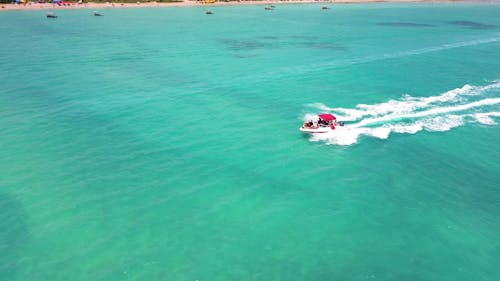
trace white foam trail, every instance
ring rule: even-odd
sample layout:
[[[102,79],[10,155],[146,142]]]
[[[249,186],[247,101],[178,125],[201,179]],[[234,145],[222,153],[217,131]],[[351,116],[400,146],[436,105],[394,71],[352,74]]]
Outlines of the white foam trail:
[[[293,67],[289,66],[269,72],[252,74],[251,76],[240,77],[237,79],[233,79],[230,81],[238,81],[238,83],[242,83],[244,81],[249,81],[254,84],[256,80],[265,81],[279,79],[292,76],[303,75],[307,73],[322,72],[328,69],[347,66],[374,62],[386,60],[424,54],[441,51],[458,48],[469,47],[486,44],[500,42],[500,37],[496,33],[494,37],[479,39],[450,43],[445,43],[440,45],[427,47],[399,52],[371,55],[355,59],[341,60],[301,65]]]
[[[332,111],[344,114],[344,121],[354,121],[367,116],[373,116],[386,115],[391,113],[396,114],[401,114],[411,112],[417,109],[423,109],[433,107],[437,103],[448,103],[452,104],[464,101],[467,97],[480,95],[481,93],[495,89],[500,89],[500,81],[486,86],[471,86],[466,84],[462,87],[448,91],[440,95],[427,97],[412,97],[407,95],[401,100],[389,100],[388,102],[371,105],[362,104],[356,105],[357,109],[331,108],[323,105],[320,109],[324,111]]]
[[[495,125],[497,124],[495,120],[491,117],[500,117],[500,112],[489,112],[487,113],[481,113],[473,114],[472,117],[478,122],[482,124],[489,125]]]
[[[360,104],[353,108],[332,108],[320,103],[309,105],[324,112],[331,112],[337,115],[338,120],[355,122],[339,128],[331,133],[321,134],[316,134],[311,137],[311,141],[324,141],[329,144],[348,145],[356,143],[359,137],[363,135],[387,140],[391,133],[401,133],[414,134],[421,131],[446,131],[473,122],[488,125],[494,125],[498,123],[493,119],[500,117],[500,111],[498,105],[500,105],[500,81],[496,79],[494,83],[484,86],[478,86],[464,85],[463,87],[451,90],[437,96],[423,97],[414,97],[406,95],[400,100],[390,100],[386,102],[372,105]],[[308,120],[316,116],[312,113],[305,116],[304,120]]]
[[[377,123],[394,120],[409,118],[414,118],[427,116],[454,112],[467,110],[473,108],[487,105],[491,105],[500,104],[500,98],[492,98],[490,99],[486,99],[471,103],[457,106],[437,108],[432,109],[416,113],[406,114],[392,114],[377,118],[373,118],[365,119],[354,125],[351,126],[355,127],[362,127],[373,123]]]
[[[424,48],[406,51],[394,53],[395,54],[386,54],[379,58],[377,57],[369,61],[373,61],[381,59],[395,58],[404,57],[412,55],[417,55],[429,53],[439,51],[452,49],[464,47],[474,46],[484,44],[494,43],[500,41],[500,37],[494,37],[492,38],[480,39],[460,42],[444,44],[442,45]]]

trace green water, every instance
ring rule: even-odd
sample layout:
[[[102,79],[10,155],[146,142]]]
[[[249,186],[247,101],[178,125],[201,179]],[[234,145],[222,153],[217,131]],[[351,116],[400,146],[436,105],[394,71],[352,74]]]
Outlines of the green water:
[[[268,12],[263,6],[213,7],[214,15],[204,15],[204,8],[102,9],[103,17],[94,17],[91,10],[56,10],[57,20],[45,19],[45,11],[0,12],[0,271],[0,281],[33,280],[371,280],[498,280],[500,273],[500,147],[500,4],[390,4],[346,5],[336,4],[323,11],[320,5],[280,5]],[[335,133],[310,137],[297,131],[304,120],[321,112],[332,112],[347,123]]]

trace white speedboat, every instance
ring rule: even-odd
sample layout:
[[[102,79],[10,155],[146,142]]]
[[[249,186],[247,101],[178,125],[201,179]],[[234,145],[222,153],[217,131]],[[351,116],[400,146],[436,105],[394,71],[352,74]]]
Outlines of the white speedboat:
[[[322,126],[312,126],[310,127],[306,126],[301,126],[303,127],[299,128],[300,131],[306,133],[327,133],[332,131],[336,129],[333,129],[329,126],[324,127]]]
[[[337,122],[336,117],[331,114],[326,113],[322,114],[319,114],[317,120],[314,120],[306,121],[301,128],[299,128],[300,131],[306,133],[326,133],[331,132],[335,130],[337,126],[344,126],[343,122]]]

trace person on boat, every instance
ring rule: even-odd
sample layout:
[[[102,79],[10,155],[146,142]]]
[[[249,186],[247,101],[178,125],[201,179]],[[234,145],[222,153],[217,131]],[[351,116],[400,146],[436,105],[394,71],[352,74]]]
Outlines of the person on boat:
[[[304,128],[309,128],[313,127],[314,124],[312,120],[310,120],[305,122],[304,123]]]

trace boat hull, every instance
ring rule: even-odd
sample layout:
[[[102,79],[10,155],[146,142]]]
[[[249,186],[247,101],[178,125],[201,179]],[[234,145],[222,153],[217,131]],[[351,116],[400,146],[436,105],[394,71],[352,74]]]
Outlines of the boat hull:
[[[299,131],[306,133],[327,133],[336,130],[329,127],[310,128],[302,127],[298,129],[301,130]]]

